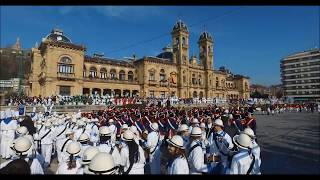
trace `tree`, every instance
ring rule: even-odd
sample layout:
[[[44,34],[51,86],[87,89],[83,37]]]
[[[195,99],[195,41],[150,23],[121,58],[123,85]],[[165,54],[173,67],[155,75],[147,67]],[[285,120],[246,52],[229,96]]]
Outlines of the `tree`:
[[[254,92],[249,96],[252,98],[261,98],[262,96],[260,92],[256,91]]]

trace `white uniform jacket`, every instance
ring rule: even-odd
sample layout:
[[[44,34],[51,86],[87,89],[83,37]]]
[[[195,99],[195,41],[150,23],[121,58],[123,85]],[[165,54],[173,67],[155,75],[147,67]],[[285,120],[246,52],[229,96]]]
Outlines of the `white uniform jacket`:
[[[198,141],[193,141],[191,144],[191,148],[197,145],[198,143],[198,146],[194,148],[193,149],[190,153],[189,151],[188,160],[188,161],[190,169],[190,174],[198,174],[207,173],[211,171],[211,168],[209,164],[205,164],[204,161],[204,154],[201,145],[202,144]]]
[[[187,159],[184,157],[179,157],[175,159],[174,160],[171,165],[170,163],[167,170],[167,174],[189,174],[189,169]]]

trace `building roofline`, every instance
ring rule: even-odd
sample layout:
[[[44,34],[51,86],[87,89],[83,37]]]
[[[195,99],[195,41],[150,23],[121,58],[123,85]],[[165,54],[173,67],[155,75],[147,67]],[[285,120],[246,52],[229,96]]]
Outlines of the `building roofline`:
[[[293,58],[305,55],[311,54],[313,52],[317,52],[317,50],[319,54],[320,53],[320,49],[318,48],[314,49],[312,49],[304,51],[301,51],[290,54],[287,56],[281,59],[281,61],[288,60],[288,58]]]

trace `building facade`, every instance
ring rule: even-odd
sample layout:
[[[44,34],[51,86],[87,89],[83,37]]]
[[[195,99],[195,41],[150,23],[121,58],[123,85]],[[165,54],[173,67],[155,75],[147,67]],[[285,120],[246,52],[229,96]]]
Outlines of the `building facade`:
[[[159,55],[155,56],[145,56],[139,59],[123,60],[108,58],[96,54],[92,56],[85,55],[86,49],[83,45],[74,44],[61,30],[55,29],[43,39],[39,47],[32,49],[32,55],[31,74],[29,79],[31,92],[33,96],[67,95],[90,94],[97,93],[102,95],[106,94],[120,96],[163,97],[176,96],[180,98],[192,98],[194,97],[236,99],[245,99],[249,98],[249,78],[241,75],[231,75],[227,72],[214,70],[214,42],[212,36],[207,32],[203,32],[200,36],[198,42],[200,51],[198,60],[196,56],[189,57],[189,32],[187,26],[182,21],[178,21],[174,26],[171,33],[172,39],[172,45],[165,47]]]
[[[291,99],[295,101],[320,101],[320,49],[315,49],[313,50],[307,51],[294,54],[282,59],[280,67],[281,69],[281,75],[282,83],[284,91],[284,95],[287,99]]]
[[[19,37],[16,42],[13,46],[4,47],[0,48],[0,65],[1,63],[0,70],[0,93],[18,92],[19,91],[24,94],[28,96],[29,88],[28,79],[30,74],[31,62],[31,49],[22,49]]]

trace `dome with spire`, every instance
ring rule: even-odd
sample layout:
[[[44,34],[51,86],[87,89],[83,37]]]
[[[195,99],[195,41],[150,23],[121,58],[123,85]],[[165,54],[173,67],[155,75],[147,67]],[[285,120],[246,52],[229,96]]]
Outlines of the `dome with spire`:
[[[185,23],[180,20],[178,21],[177,21],[173,28],[173,31],[177,31],[182,30],[188,32],[189,32],[187,27]]]
[[[49,35],[47,35],[45,39],[48,40],[56,42],[59,42],[72,43],[70,39],[64,35],[63,36],[63,31],[59,29],[55,29],[57,28],[53,29]]]
[[[199,38],[199,41],[204,40],[208,40],[213,41],[213,39],[211,35],[211,34],[206,31],[202,33]]]

